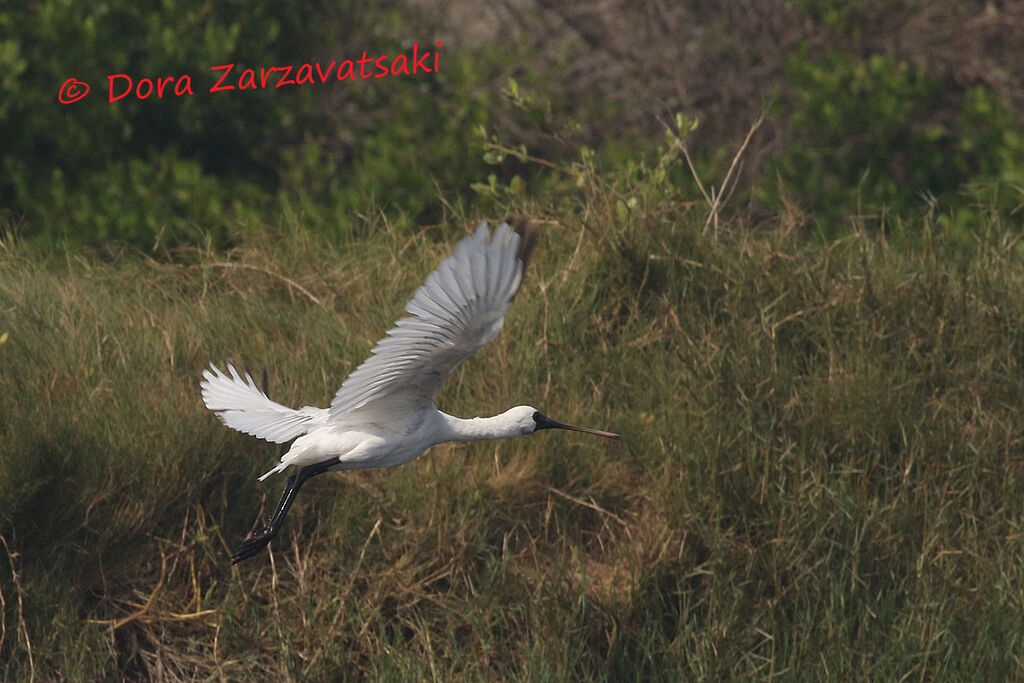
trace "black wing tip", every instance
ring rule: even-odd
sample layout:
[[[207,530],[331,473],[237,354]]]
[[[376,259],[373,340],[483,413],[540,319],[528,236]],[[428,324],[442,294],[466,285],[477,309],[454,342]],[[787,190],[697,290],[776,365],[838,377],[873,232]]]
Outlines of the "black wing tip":
[[[262,388],[262,392],[265,397],[269,398],[269,389],[268,391],[269,381],[268,372],[265,366],[262,370],[261,383],[258,389]],[[255,377],[247,363],[242,365],[243,367],[245,378],[255,384]]]
[[[517,258],[522,262],[524,273],[537,240],[539,233],[539,229],[536,223],[528,216],[522,215],[508,217],[505,222],[520,236],[520,241],[517,253]]]

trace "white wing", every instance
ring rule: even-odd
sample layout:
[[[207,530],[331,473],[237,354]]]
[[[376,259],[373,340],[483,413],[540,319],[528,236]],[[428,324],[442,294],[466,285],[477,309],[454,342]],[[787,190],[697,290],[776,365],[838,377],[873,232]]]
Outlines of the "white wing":
[[[224,424],[239,431],[276,443],[284,443],[327,423],[327,410],[308,406],[295,410],[272,401],[258,387],[248,371],[243,380],[232,365],[228,363],[229,377],[211,364],[211,370],[204,370],[201,385],[203,401],[209,409],[216,412]]]
[[[502,327],[504,315],[521,282],[524,264],[534,241],[528,222],[522,222],[523,239],[504,222],[492,234],[486,222],[481,223],[473,236],[463,239],[457,246],[453,255],[445,259],[416,292],[405,308],[412,316],[401,319],[373,349],[370,357],[349,376],[335,395],[330,408],[330,421],[340,421],[371,403],[384,398],[421,404],[431,402],[446,378],[463,361],[496,336]]]

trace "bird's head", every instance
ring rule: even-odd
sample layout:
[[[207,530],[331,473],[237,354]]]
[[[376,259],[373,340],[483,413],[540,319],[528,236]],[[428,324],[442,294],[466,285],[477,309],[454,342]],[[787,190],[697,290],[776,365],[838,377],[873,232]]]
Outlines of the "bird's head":
[[[521,435],[527,435],[545,429],[563,429],[581,432],[614,439],[620,439],[621,435],[611,432],[580,427],[555,421],[531,406],[519,406],[509,410],[507,414],[510,419],[519,429]]]

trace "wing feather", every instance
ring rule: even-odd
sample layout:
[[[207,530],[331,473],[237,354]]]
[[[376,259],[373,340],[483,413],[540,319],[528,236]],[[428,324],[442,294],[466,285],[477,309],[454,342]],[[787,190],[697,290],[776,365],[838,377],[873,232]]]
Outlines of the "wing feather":
[[[327,411],[309,406],[295,410],[274,402],[261,390],[247,371],[243,380],[233,365],[228,364],[229,376],[211,363],[210,369],[204,370],[201,385],[203,401],[210,410],[215,411],[224,424],[241,432],[276,443],[284,443],[327,423]]]
[[[330,421],[341,421],[373,402],[384,398],[405,400],[420,403],[432,401],[445,380],[458,365],[498,334],[508,307],[521,283],[524,264],[533,243],[532,224],[522,219],[514,230],[504,222],[492,232],[486,222],[479,224],[473,236],[463,239],[449,256],[431,273],[406,306],[409,317],[401,318],[374,348],[370,356],[344,382],[333,399],[330,410]]]

